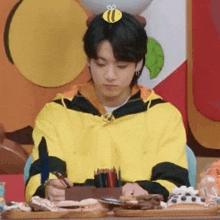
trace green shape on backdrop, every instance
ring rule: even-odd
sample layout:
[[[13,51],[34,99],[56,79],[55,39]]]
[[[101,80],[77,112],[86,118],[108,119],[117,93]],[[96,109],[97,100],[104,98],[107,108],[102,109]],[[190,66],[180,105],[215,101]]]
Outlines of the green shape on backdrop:
[[[150,79],[152,79],[156,78],[161,71],[163,67],[164,63],[164,54],[161,45],[155,40],[151,38],[148,38],[147,49],[147,53],[145,57],[145,65],[148,69],[150,73]]]

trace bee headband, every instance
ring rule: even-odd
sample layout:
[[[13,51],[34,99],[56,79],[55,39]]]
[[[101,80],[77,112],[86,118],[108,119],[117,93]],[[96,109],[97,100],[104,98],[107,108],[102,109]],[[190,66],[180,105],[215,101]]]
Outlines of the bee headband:
[[[114,23],[118,21],[122,18],[122,12],[116,9],[116,5],[115,4],[111,6],[109,4],[107,7],[108,11],[107,9],[103,14],[103,19],[109,23]],[[146,19],[144,17],[137,15],[133,15],[136,20],[144,27],[146,26]],[[94,13],[93,15],[92,15],[87,19],[86,23],[87,27],[89,26],[92,21],[96,16]]]
[[[122,18],[122,12],[116,9],[116,5],[115,4],[111,6],[109,4],[107,7],[108,10],[104,12],[102,17],[103,17],[104,20],[110,23],[114,23],[118,21]]]

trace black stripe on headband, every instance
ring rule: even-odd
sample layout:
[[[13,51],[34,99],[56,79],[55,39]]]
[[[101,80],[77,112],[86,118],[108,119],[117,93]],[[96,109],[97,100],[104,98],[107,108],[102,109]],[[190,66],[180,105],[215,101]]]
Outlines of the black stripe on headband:
[[[115,20],[115,8],[112,13],[112,22],[116,21]]]
[[[110,17],[111,9],[110,11],[109,9],[107,19],[109,23],[110,21]]]

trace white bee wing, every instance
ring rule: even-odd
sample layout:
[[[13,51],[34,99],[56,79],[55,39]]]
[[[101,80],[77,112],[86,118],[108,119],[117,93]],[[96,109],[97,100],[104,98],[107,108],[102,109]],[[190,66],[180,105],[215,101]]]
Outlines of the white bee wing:
[[[116,5],[114,3],[112,6],[112,10],[116,9]]]
[[[108,10],[112,10],[112,6],[110,5],[108,5],[107,8]]]

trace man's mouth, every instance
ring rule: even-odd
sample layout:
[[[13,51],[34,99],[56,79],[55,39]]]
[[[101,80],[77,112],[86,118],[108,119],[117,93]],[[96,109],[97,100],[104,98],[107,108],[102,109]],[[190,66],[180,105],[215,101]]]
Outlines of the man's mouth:
[[[104,83],[104,87],[107,89],[112,89],[117,87],[117,85],[105,84]]]

